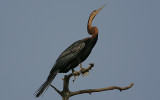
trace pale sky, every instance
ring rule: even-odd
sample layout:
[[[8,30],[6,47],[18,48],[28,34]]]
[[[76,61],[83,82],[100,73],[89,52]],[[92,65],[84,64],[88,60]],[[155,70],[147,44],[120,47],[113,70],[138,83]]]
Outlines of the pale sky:
[[[98,93],[93,93],[92,95],[86,94],[71,97],[70,100],[158,100],[160,97],[159,93],[160,87],[159,88],[160,82],[160,28],[160,0],[78,0],[5,0],[1,0],[0,3],[0,74],[0,100],[61,100],[61,96],[50,87],[43,96],[37,99],[33,95],[34,93],[46,79],[57,58],[69,45],[78,40],[88,37],[87,26],[88,17],[92,11],[101,7],[102,5],[107,4],[94,19],[93,25],[98,27],[99,31],[99,38],[96,45],[87,60],[83,62],[83,67],[88,67],[89,63],[93,62],[95,65],[89,75],[84,77],[78,77],[74,83],[70,80],[70,90],[75,91],[83,89],[89,89],[106,87],[111,86],[126,86],[133,82],[134,82],[134,86],[128,90],[120,92],[116,90]],[[51,84],[56,87],[62,91],[62,79],[65,74],[58,74]],[[79,70],[78,66],[75,70]]]

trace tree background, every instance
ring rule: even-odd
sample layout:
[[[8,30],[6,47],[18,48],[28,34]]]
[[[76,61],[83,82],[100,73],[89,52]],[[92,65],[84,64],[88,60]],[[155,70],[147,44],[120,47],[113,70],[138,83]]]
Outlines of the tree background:
[[[117,99],[121,100],[126,99],[133,100],[137,99],[148,100],[156,100],[160,98],[159,91],[159,87],[160,81],[159,77],[160,63],[160,45],[159,47],[160,39],[160,18],[159,7],[160,1],[158,0],[86,0],[77,1],[73,0],[66,1],[64,0],[1,0],[0,3],[0,80],[0,100],[35,100],[33,94],[46,79],[55,61],[62,51],[68,47],[69,45],[78,40],[89,36],[87,33],[87,24],[88,18],[91,12],[104,4],[108,5],[94,18],[93,25],[97,26],[99,30],[99,39],[89,58],[83,63],[83,67],[88,67],[89,62],[94,62],[95,66],[88,76],[84,77],[78,77],[74,83],[70,82],[70,89],[74,91],[83,89],[98,88],[116,85],[117,86],[126,86],[132,82],[134,82],[134,87],[126,91],[119,92],[118,90],[98,93],[93,93],[91,96],[87,94],[78,95],[69,99],[71,100],[75,100],[89,99],[93,100],[102,99],[116,100]],[[45,93],[43,97],[39,98],[38,100],[59,100],[62,98],[50,87]],[[61,90],[63,81],[61,80],[65,74],[58,74],[52,84]]]

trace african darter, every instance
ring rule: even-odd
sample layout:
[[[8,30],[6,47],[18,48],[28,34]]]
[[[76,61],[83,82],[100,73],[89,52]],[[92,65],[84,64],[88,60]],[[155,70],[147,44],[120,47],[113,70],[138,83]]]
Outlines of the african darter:
[[[94,26],[94,27],[91,26],[92,22],[92,21],[94,18],[98,13],[104,6],[97,10],[94,10],[90,15],[87,26],[88,33],[93,36],[77,41],[70,46],[60,55],[58,59],[57,59],[55,64],[51,70],[49,75],[47,79],[38,90],[37,92],[36,90],[35,97],[39,97],[43,92],[45,90],[46,90],[53,80],[57,74],[58,73],[66,73],[70,70],[74,70],[74,68],[78,66],[80,64],[81,67],[81,64],[90,54],[97,41],[98,37],[98,28]]]

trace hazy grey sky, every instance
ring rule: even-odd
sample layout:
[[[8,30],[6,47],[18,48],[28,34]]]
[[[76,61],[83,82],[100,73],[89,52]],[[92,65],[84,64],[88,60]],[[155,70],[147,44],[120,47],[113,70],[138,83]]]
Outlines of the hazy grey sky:
[[[160,78],[159,80],[160,72],[160,5],[160,0],[78,0],[5,0],[1,0],[0,3],[0,80],[0,100],[35,100],[33,94],[46,79],[57,58],[69,45],[78,40],[89,36],[87,33],[86,27],[89,15],[92,11],[101,7],[102,5],[107,4],[107,5],[95,18],[93,24],[99,28],[99,39],[94,49],[88,59],[83,63],[83,67],[87,67],[90,62],[94,62],[95,66],[87,77],[78,77],[75,83],[70,82],[70,90],[74,91],[82,89],[98,88],[116,85],[117,86],[126,86],[133,82],[135,83],[134,87],[126,91],[120,92],[117,90],[105,92],[89,94],[84,94],[72,97],[70,100],[158,100],[160,97],[159,93]],[[36,100],[59,100],[62,98],[50,87],[43,96]],[[65,74],[58,74],[52,83],[56,87],[61,90],[62,88],[62,79]]]

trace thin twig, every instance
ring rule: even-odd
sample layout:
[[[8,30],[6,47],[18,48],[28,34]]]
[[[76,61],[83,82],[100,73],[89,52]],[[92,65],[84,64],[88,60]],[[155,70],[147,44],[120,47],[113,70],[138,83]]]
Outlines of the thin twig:
[[[133,85],[133,84],[132,82],[129,86],[125,87],[121,87],[115,86],[103,88],[95,89],[89,89],[83,90],[72,92],[71,91],[70,96],[74,96],[75,95],[87,93],[91,94],[93,92],[98,92],[112,90],[117,89],[121,91],[126,90],[132,87]]]
[[[57,88],[52,85],[50,85],[51,87],[55,89],[56,93],[57,91],[62,97],[63,95],[63,93],[57,89]]]

